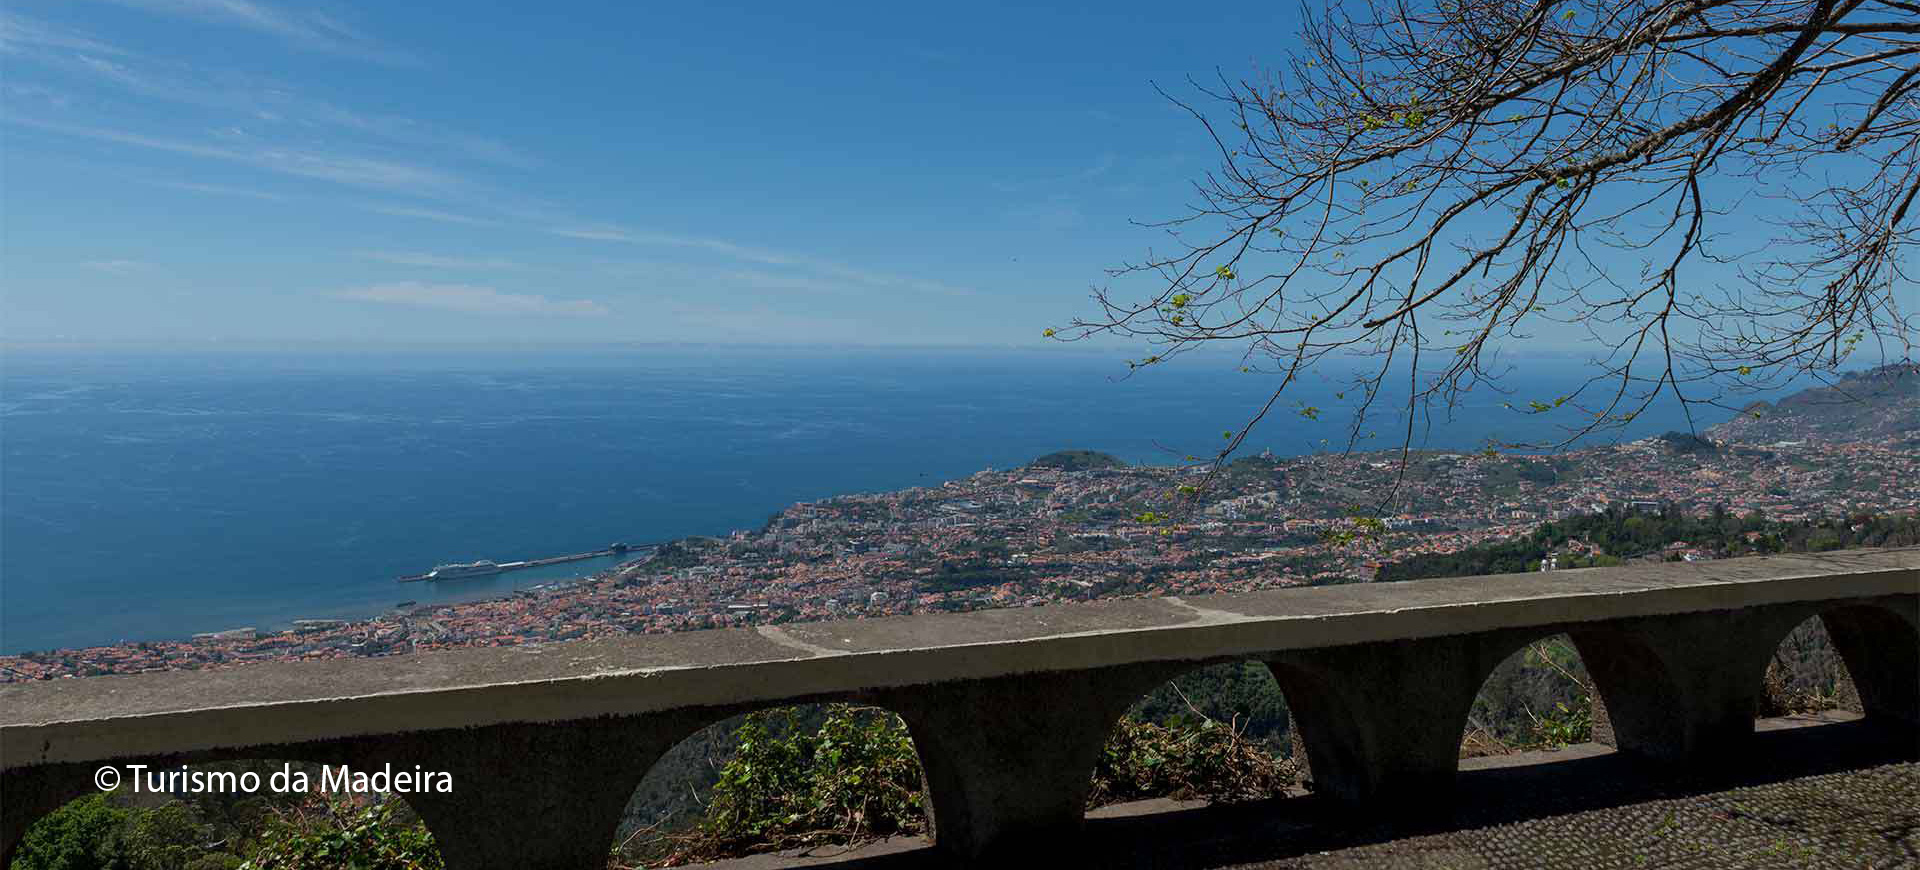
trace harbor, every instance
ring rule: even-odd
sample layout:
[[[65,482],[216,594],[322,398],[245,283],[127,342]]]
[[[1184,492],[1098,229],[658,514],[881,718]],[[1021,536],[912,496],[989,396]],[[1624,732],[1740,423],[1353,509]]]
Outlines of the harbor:
[[[634,554],[648,553],[657,548],[657,544],[632,545],[624,543],[614,543],[600,550],[518,561],[500,562],[483,559],[472,562],[443,564],[423,573],[397,577],[398,583],[451,580],[494,575],[528,569],[575,562]]]

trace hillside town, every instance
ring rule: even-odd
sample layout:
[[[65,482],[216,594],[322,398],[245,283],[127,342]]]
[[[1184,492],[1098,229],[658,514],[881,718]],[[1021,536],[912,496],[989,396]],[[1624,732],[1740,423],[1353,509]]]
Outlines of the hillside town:
[[[1221,466],[1126,466],[1102,454],[1068,450],[1013,470],[986,470],[935,486],[839,497],[789,506],[760,529],[674,541],[600,575],[475,603],[407,607],[364,621],[303,620],[281,631],[225,630],[183,639],[0,656],[0,682],[163,670],[231,667],[260,661],[391,655],[455,647],[513,645],[642,632],[669,632],[793,621],[1040,605],[1123,596],[1192,595],[1371,580],[1382,565],[1412,555],[1449,553],[1526,534],[1544,522],[1608,510],[1725,512],[1787,522],[1864,513],[1911,514],[1920,509],[1920,457],[1910,444],[1878,434],[1874,441],[1794,439],[1755,443],[1674,435],[1549,455],[1423,451],[1241,458]],[[1720,554],[1678,540],[1654,558],[1707,559]]]

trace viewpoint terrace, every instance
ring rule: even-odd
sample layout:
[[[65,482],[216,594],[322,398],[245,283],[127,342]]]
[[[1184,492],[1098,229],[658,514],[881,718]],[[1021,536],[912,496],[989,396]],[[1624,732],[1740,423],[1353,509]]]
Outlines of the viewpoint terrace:
[[[1569,632],[1598,682],[1621,750],[1686,762],[1731,749],[1751,730],[1762,669],[1781,637],[1807,617],[1821,616],[1859,687],[1868,719],[1909,731],[1920,724],[1920,548],[1268,591],[1187,599],[1166,598],[616,638],[520,647],[15,684],[0,689],[0,750],[7,850],[36,816],[91,788],[92,770],[104,761],[174,763],[257,756],[452,771],[454,794],[409,796],[454,868],[599,867],[630,791],[664,750],[701,727],[742,710],[798,702],[854,698],[898,711],[908,722],[929,777],[938,846],[964,857],[990,856],[1068,831],[1079,823],[1093,757],[1120,712],[1155,685],[1205,663],[1251,658],[1269,663],[1296,713],[1319,791],[1340,800],[1392,803],[1448,787],[1467,707],[1490,669],[1529,640]]]

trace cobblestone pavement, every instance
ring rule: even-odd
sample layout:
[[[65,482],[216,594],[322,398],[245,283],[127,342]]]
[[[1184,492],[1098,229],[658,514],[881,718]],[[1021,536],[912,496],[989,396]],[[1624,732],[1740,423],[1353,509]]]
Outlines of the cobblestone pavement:
[[[1901,763],[1848,772],[1813,776],[1674,799],[1660,800],[1489,827],[1416,837],[1283,860],[1240,866],[1294,870],[1335,870],[1385,868],[1476,870],[1483,868],[1841,868],[1920,868],[1920,764]]]

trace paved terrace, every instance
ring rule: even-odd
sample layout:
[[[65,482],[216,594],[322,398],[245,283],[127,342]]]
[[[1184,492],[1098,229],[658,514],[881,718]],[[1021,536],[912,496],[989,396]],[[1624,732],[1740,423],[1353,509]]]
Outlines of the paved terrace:
[[[1041,843],[1057,843],[1079,825],[1093,762],[1116,718],[1145,692],[1195,667],[1251,657],[1269,663],[1293,711],[1320,794],[1378,806],[1427,801],[1453,784],[1459,738],[1473,698],[1490,670],[1532,639],[1568,632],[1597,683],[1620,750],[1665,761],[1694,761],[1739,748],[1750,737],[1763,670],[1778,642],[1805,618],[1821,616],[1859,689],[1867,719],[1920,740],[1920,548],[1355,585],[765,627],[362,659],[14,684],[0,690],[0,860],[37,816],[92,789],[93,770],[103,762],[170,764],[239,758],[280,758],[451,772],[453,794],[408,794],[452,868],[602,868],[623,808],[639,780],[664,751],[707,724],[751,708],[852,699],[893,709],[907,721],[928,776],[937,847],[962,858],[987,858]]]

